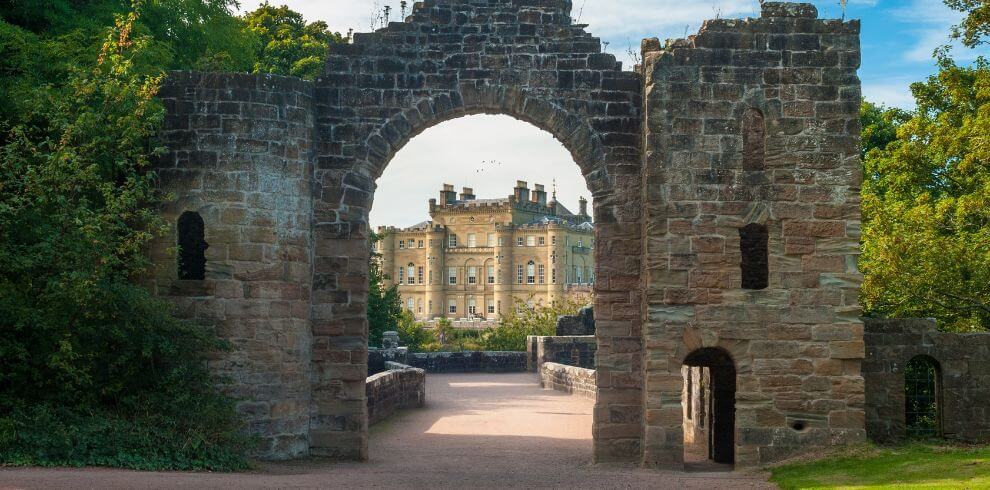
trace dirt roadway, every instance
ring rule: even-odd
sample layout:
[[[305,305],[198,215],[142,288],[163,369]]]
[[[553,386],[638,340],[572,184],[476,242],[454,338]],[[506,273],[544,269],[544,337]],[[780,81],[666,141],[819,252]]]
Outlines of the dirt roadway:
[[[762,474],[733,472],[705,473],[660,472],[635,468],[590,465],[592,401],[564,394],[541,390],[533,373],[513,374],[481,374],[429,375],[426,409],[406,411],[372,428],[369,463],[333,463],[315,459],[283,464],[265,464],[253,472],[232,474],[159,472],[155,473],[100,469],[0,469],[0,489],[39,488],[76,488],[90,490],[116,488],[397,488],[616,488],[693,489],[773,488]]]

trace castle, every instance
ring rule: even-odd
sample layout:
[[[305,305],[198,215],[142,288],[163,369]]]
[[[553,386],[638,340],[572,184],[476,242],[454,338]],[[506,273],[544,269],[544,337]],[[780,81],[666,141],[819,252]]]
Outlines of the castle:
[[[471,188],[463,188],[459,198],[453,186],[445,184],[439,198],[429,200],[429,211],[432,219],[408,228],[379,227],[378,232],[382,239],[376,245],[388,286],[397,285],[405,308],[421,320],[430,320],[438,317],[495,320],[521,303],[531,306],[558,302],[566,298],[588,301],[594,280],[594,240],[592,219],[587,212],[587,200],[581,197],[579,214],[573,214],[552,196],[549,202],[544,186],[537,183],[531,192],[526,181],[518,181],[511,196],[499,199],[477,199]]]

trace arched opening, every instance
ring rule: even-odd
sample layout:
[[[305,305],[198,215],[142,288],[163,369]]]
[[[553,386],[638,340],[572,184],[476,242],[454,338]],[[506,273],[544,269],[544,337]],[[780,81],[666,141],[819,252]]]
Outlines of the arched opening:
[[[685,358],[682,368],[683,382],[682,399],[684,438],[684,461],[688,468],[711,468],[704,463],[733,464],[735,460],[735,420],[736,370],[734,361],[725,350],[718,348],[702,348],[693,352]]]
[[[769,287],[769,234],[766,226],[758,223],[752,223],[740,229],[741,274],[742,278],[741,283],[743,289],[760,290]]]
[[[451,359],[466,353],[474,359],[468,368],[446,367],[441,371],[427,370],[426,399],[439,400],[436,406],[464,406],[463,413],[438,416],[429,426],[442,428],[445,419],[492,412],[481,407],[495,405],[526,412],[547,428],[545,432],[513,434],[534,439],[554,439],[555,431],[567,432],[578,426],[585,429],[580,436],[591,440],[595,401],[591,397],[544,391],[539,372],[528,372],[524,361],[513,369],[510,359],[527,359],[526,335],[553,335],[560,314],[575,315],[590,302],[589,288],[595,265],[595,226],[588,206],[596,204],[573,153],[551,133],[528,122],[506,116],[472,115],[435,124],[403,143],[375,183],[374,200],[367,222],[383,240],[375,248],[381,261],[399,266],[400,281],[385,284],[385,290],[395,287],[400,303],[415,313],[415,336],[406,325],[399,329],[400,345],[413,353],[408,362],[434,358],[453,366]],[[586,368],[596,349],[587,347],[587,339],[560,346],[560,363]],[[567,397],[573,418],[563,425],[553,419],[561,410],[552,406]],[[488,421],[479,420],[476,428],[436,429],[457,430],[460,437],[481,436]],[[499,393],[499,386],[516,386],[512,391]],[[565,271],[571,271],[572,282],[563,281]],[[541,410],[533,401],[552,404]],[[368,313],[369,320],[389,317]],[[428,313],[418,314],[421,301]],[[420,284],[420,274],[428,279]]]
[[[178,279],[183,280],[205,280],[206,262],[205,252],[209,246],[205,240],[205,224],[203,219],[197,212],[185,211],[179,218],[177,222],[178,268]]]
[[[940,437],[942,432],[941,413],[941,370],[938,361],[929,356],[920,355],[910,359],[905,368],[905,424],[907,436],[913,438],[929,438]]]

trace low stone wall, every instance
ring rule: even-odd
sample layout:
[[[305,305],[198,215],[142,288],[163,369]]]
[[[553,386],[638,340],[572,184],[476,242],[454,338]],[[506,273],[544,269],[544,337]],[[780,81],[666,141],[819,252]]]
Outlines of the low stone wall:
[[[868,435],[878,442],[889,442],[904,438],[906,434],[905,399],[905,367],[915,356],[927,356],[938,362],[940,379],[937,383],[940,399],[939,408],[942,436],[948,439],[977,443],[990,441],[990,333],[960,334],[939,332],[933,319],[865,319],[866,358],[862,368],[865,384],[866,426]]]
[[[390,416],[400,409],[424,407],[426,395],[426,374],[424,370],[393,362],[385,361],[385,367],[389,370],[367,377],[366,384],[367,405],[369,425],[372,425]]]
[[[596,383],[596,374],[594,370],[571,366],[550,362],[542,363],[540,372],[541,384],[543,388],[569,393],[594,400],[597,396]]]
[[[577,315],[560,316],[557,320],[556,331],[556,336],[580,336],[595,335],[595,322],[594,318],[593,307],[589,306],[581,309]]]
[[[532,372],[539,372],[543,363],[550,362],[590,369],[595,368],[595,355],[597,351],[597,341],[595,336],[529,336],[527,340],[527,369]]]
[[[527,352],[437,352],[435,353],[409,353],[406,357],[407,363],[414,367],[422,369],[429,373],[460,373],[483,372],[489,373],[522,372],[527,371]]]

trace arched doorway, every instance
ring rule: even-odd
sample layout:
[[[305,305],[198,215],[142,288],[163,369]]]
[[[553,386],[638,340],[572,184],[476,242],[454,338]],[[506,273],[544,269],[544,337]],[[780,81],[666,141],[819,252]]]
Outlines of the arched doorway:
[[[735,460],[735,423],[736,367],[731,357],[725,350],[718,348],[703,348],[694,351],[685,358],[682,369],[685,388],[682,395],[682,404],[684,408],[685,462],[688,466],[709,461],[721,464],[733,464]]]
[[[905,370],[905,424],[907,436],[913,438],[933,438],[941,436],[941,372],[939,362],[928,355],[920,355],[911,359],[907,364]]]
[[[326,72],[315,84],[314,168],[312,329],[313,333],[313,399],[309,429],[312,454],[358,459],[367,459],[367,420],[362,393],[366,369],[368,321],[366,316],[369,213],[376,194],[376,182],[397,152],[415,136],[443,122],[464,116],[484,114],[509,116],[530,123],[556,137],[573,157],[594,199],[595,243],[595,314],[600,326],[597,361],[607,369],[598,373],[599,406],[595,411],[595,461],[638,461],[642,447],[642,417],[635,414],[643,405],[640,370],[642,325],[641,296],[635,291],[641,282],[642,249],[641,76],[624,70],[613,54],[604,53],[600,42],[571,21],[570,2],[417,2],[407,18],[375,32],[355,34],[351,44],[332,46]]]

